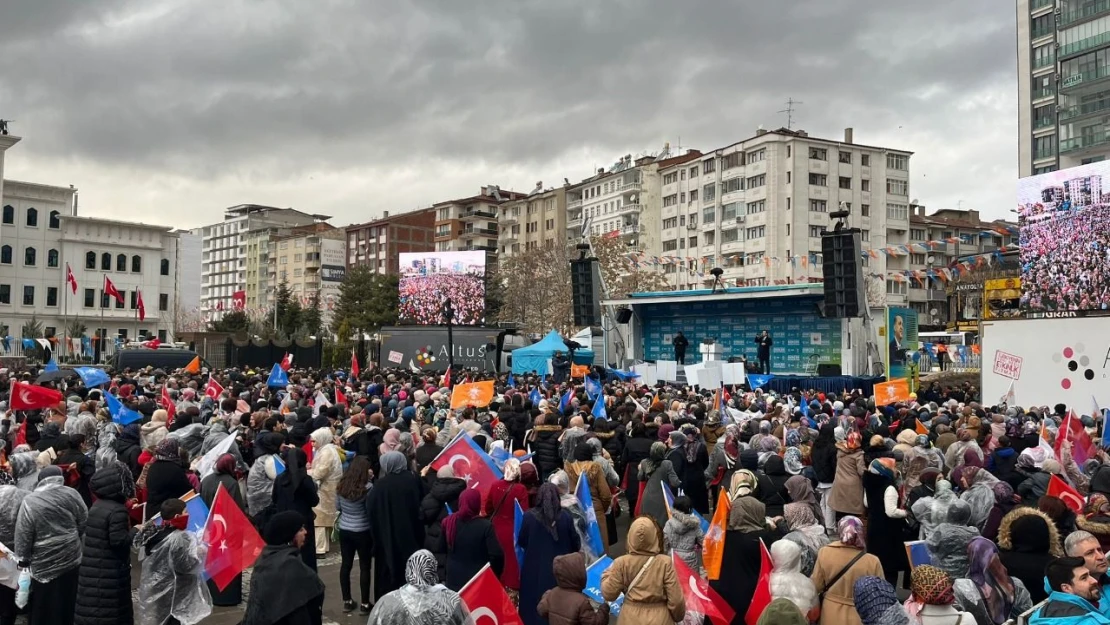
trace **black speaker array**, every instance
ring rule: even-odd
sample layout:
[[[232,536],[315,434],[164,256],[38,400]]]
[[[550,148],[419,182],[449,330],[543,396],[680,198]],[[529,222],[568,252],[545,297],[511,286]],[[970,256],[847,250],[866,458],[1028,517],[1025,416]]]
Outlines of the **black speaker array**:
[[[865,303],[865,285],[862,274],[860,231],[856,229],[846,229],[838,231],[826,232],[822,233],[822,245],[824,289],[824,316],[830,318],[847,318],[860,317]]]
[[[600,277],[598,275],[598,263],[596,258],[585,258],[571,261],[572,297],[574,324],[578,326],[594,326],[601,325],[601,308],[599,298]]]

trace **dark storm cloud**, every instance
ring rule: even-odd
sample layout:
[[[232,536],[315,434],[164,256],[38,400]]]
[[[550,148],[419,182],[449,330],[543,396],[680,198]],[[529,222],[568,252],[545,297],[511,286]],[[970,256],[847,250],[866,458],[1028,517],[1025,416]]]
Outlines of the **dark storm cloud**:
[[[607,163],[619,155],[659,149],[667,139],[707,150],[751,136],[757,126],[779,127],[786,97],[802,100],[795,123],[818,136],[838,137],[844,126],[856,126],[858,141],[915,151],[915,196],[938,208],[961,199],[1009,207],[1014,165],[1014,40],[1012,6],[944,0],[928,3],[879,3],[869,0],[642,2],[630,1],[323,1],[209,2],[162,0],[75,3],[61,0],[20,1],[0,19],[0,112],[26,140],[9,155],[9,171],[50,184],[61,169],[95,202],[96,195],[134,216],[150,201],[189,208],[197,223],[217,219],[222,206],[265,198],[280,204],[323,203],[302,208],[335,214],[339,223],[359,219],[350,203],[371,193],[385,209],[400,201],[406,208],[472,192],[489,181],[518,188],[587,175],[595,162]],[[413,179],[415,171],[440,182],[399,190],[391,181]],[[991,183],[958,179],[973,159]],[[128,185],[173,179],[170,183],[128,196]],[[206,190],[182,198],[181,186]],[[304,178],[295,193],[282,185]]]

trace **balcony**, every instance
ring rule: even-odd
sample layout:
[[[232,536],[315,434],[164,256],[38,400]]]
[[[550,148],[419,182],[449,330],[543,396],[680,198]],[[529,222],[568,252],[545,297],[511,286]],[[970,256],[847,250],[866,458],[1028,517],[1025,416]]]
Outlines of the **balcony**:
[[[508,229],[506,229],[500,233],[500,240],[505,241],[514,241],[518,240],[519,234],[515,233]]]
[[[1110,11],[1110,0],[1097,0],[1096,2],[1090,3],[1076,9],[1064,12],[1060,16],[1059,21],[1061,28],[1076,22],[1093,17],[1105,12]],[[1046,0],[1033,0],[1032,9],[1041,8],[1036,5],[1046,3],[1050,4],[1053,2]]]
[[[1054,160],[1057,155],[1055,151],[1051,150],[1036,150],[1034,153],[1034,161],[1047,160]]]
[[[1110,32],[1104,32],[1097,35],[1069,44],[1062,46],[1059,51],[1059,58],[1075,55],[1091,49],[1103,46],[1110,44]]]
[[[619,208],[616,211],[617,214],[631,214],[633,213],[638,214],[642,211],[642,206],[637,203],[630,203],[628,204],[624,204]]]
[[[1045,87],[1038,90],[1034,90],[1032,95],[1034,102],[1047,98],[1051,98],[1055,96],[1056,92],[1055,88],[1050,86],[1051,87]]]
[[[1032,31],[1032,39],[1035,40],[1044,37],[1052,35],[1055,29],[1051,23],[1048,27],[1034,28]]]
[[[497,248],[489,246],[465,246],[460,248],[460,251],[476,251],[497,252]]]
[[[619,231],[622,236],[636,235],[644,231],[644,226],[639,223],[633,223],[631,224],[625,224],[620,227]]]
[[[576,199],[569,199],[567,202],[567,210],[571,209],[578,208],[582,207],[583,201],[580,197]]]
[[[507,213],[499,219],[499,224],[503,226],[509,226],[517,224],[519,220],[518,216]]]
[[[620,188],[620,192],[626,195],[634,193],[639,193],[642,189],[642,182],[629,182],[623,184]]]
[[[473,238],[481,236],[490,237],[496,237],[500,234],[497,229],[481,228],[466,228],[460,232],[459,237],[464,239]]]
[[[1055,4],[1055,0],[1032,0],[1030,4],[1031,13],[1043,8],[1052,6]]]
[[[568,218],[566,226],[568,230],[580,228],[583,222],[582,218],[580,216],[576,218]]]
[[[1070,93],[1077,89],[1106,78],[1110,75],[1110,66],[1104,66],[1090,71],[1072,74],[1061,78],[1060,89],[1062,93]]]
[[[1035,58],[1033,62],[1033,69],[1036,70],[1047,67],[1053,66],[1055,63],[1055,59],[1053,55],[1049,55],[1051,56],[1040,58]]]
[[[477,209],[470,209],[472,210],[467,210],[460,213],[459,219],[465,220],[474,219],[497,219],[496,213],[487,210]]]
[[[1059,144],[1059,153],[1068,153],[1110,144],[1110,133],[1104,128],[1092,134],[1070,139],[1061,140]]]
[[[1046,117],[1035,121],[1033,125],[1033,131],[1043,130],[1049,128],[1053,128],[1055,125],[1055,120],[1051,117]],[[1061,119],[1065,119],[1062,111],[1061,113]]]
[[[1059,115],[1060,120],[1064,121],[1083,116],[1102,112],[1110,110],[1110,93],[1107,93],[1107,98],[1085,103],[1077,106],[1070,107],[1061,111]],[[1039,128],[1036,125],[1034,129]]]

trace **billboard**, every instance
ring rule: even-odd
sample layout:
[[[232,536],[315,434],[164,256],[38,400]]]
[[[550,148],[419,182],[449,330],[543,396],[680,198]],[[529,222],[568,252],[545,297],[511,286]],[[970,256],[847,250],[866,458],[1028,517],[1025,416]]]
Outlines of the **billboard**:
[[[1022,275],[1021,309],[1032,316],[1084,311],[1110,311],[1110,200],[1102,188],[1103,181],[1110,183],[1110,160],[1019,179],[1017,189]]]
[[[485,311],[484,277],[485,273],[486,251],[457,251],[453,252],[416,252],[399,254],[400,279],[399,284],[399,320],[425,325],[434,325],[444,323],[444,303],[449,297],[454,311],[452,323],[460,325],[474,325],[483,323]]]
[[[919,350],[918,319],[917,312],[911,308],[890,307],[887,309],[886,332],[887,353],[886,364],[887,380],[909,377],[908,364],[912,363],[913,354]]]
[[[454,331],[449,344],[446,327],[418,328],[410,327],[383,327],[380,334],[382,342],[380,348],[381,367],[404,368],[441,372],[445,371],[451,358],[449,346],[454,348],[453,358],[456,368],[476,368],[482,371],[492,371],[497,369],[497,353],[488,349],[489,344],[497,345],[500,331],[495,328],[460,328]]]

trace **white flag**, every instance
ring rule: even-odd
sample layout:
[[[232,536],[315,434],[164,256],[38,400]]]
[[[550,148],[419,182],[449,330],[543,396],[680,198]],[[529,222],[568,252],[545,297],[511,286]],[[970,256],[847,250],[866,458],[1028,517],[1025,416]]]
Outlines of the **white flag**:
[[[202,480],[209,475],[214,472],[216,462],[224,453],[230,453],[231,448],[235,444],[236,434],[231,432],[227,437],[214,446],[211,450],[202,456],[197,466],[197,470]]]
[[[332,404],[324,394],[322,391],[317,391],[314,397],[314,401],[313,412],[314,416],[318,416],[322,407],[330,407]]]

